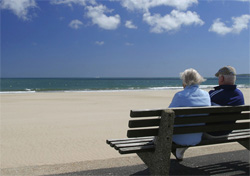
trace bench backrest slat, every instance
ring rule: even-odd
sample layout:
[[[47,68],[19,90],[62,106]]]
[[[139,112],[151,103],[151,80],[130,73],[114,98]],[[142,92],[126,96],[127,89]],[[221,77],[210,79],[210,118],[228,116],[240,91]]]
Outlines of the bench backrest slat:
[[[241,106],[217,106],[205,107],[187,108],[173,108],[174,112],[175,110],[175,115],[185,115],[192,114],[213,113],[235,113],[245,111],[250,111],[250,106],[248,105],[245,105]]]
[[[250,125],[249,121],[244,123],[240,123],[226,124],[218,124],[203,126],[205,125],[199,126],[190,126],[178,127],[174,127],[173,135],[174,134],[186,134],[191,133],[208,132],[223,131],[230,130],[249,129]],[[134,137],[153,136],[157,136],[158,134],[158,128],[154,128],[150,129],[140,129],[128,130],[127,135],[129,137]]]
[[[245,119],[250,119],[250,105],[245,105],[241,106],[221,106],[199,107],[172,108],[167,111],[174,111],[175,114],[174,125],[189,125],[180,127],[174,126],[174,130],[173,134],[183,134],[203,132],[222,131],[242,129],[249,129],[250,125],[249,121]],[[156,110],[131,111],[131,117],[139,117],[138,119],[132,120],[129,121],[129,128],[138,128],[140,129],[129,129],[126,136],[131,137],[158,136],[159,127],[162,120],[158,117],[164,112],[161,108]],[[245,120],[240,123],[227,123],[217,124],[220,122],[236,121],[239,120]],[[140,117],[152,117],[153,116],[158,116],[154,118],[147,119],[149,118],[140,119]],[[196,123],[202,124],[202,126],[197,126]],[[149,127],[155,127],[153,128],[147,128]]]
[[[148,117],[161,116],[162,110],[165,110],[163,109],[156,109],[154,110],[131,110],[130,113],[130,117],[132,118],[137,117],[135,118],[140,117]]]
[[[250,106],[248,105],[244,105],[240,106],[234,106],[233,108],[231,105],[229,109],[228,106],[220,106],[202,107],[192,107],[174,108],[170,108],[175,111],[175,115],[181,115],[185,114],[185,115],[189,114],[193,114],[210,113],[222,113],[229,112],[227,113],[233,112],[250,111]],[[130,117],[134,118],[135,117],[146,117],[161,116],[161,112],[165,109],[157,109],[153,110],[131,110],[130,115]]]
[[[250,119],[250,114],[248,113],[243,113],[241,114],[227,114],[226,116],[223,114],[215,114],[217,115],[212,114],[204,116],[193,116],[182,118],[184,117],[176,117],[174,123],[177,124],[187,124],[200,123],[217,122],[226,121],[230,121],[241,120]],[[160,119],[144,119],[142,120],[130,120],[129,123],[129,127],[131,128],[148,127],[159,126],[160,122]]]
[[[185,134],[190,133],[207,132],[224,131],[231,130],[246,129],[250,127],[250,123],[248,122],[244,122],[246,123],[241,123],[223,124],[218,124],[202,126],[192,126],[178,127],[174,127],[173,135],[174,134]]]
[[[159,126],[160,122],[160,119],[144,119],[142,120],[130,120],[129,123],[129,127],[132,128],[147,127]]]
[[[156,128],[152,128],[154,129],[144,129],[132,130],[128,130],[127,133],[127,137],[137,137],[152,136],[157,136],[158,134],[158,130],[160,129]]]
[[[182,117],[176,117],[175,120],[175,124],[185,124],[202,123],[217,122],[228,121],[243,120],[250,119],[250,114],[248,113],[237,114],[231,113],[233,114],[210,114],[206,116],[200,116]]]

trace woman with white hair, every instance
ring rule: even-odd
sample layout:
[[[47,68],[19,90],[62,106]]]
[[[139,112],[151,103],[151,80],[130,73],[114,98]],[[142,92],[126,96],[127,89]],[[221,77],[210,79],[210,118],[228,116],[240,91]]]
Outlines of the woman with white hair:
[[[195,107],[210,106],[211,104],[209,93],[205,91],[200,89],[199,86],[201,83],[205,81],[205,80],[195,69],[189,68],[191,69],[186,69],[184,72],[180,73],[180,78],[181,78],[184,90],[181,91],[176,93],[170,105],[169,104],[169,108],[178,107]],[[194,145],[198,144],[201,140],[202,136],[202,133],[194,133],[190,134],[187,134],[173,135],[173,142],[174,142],[179,145],[186,146]],[[182,161],[184,153],[187,148],[177,148],[175,152],[174,150],[173,152],[175,156],[178,161]]]

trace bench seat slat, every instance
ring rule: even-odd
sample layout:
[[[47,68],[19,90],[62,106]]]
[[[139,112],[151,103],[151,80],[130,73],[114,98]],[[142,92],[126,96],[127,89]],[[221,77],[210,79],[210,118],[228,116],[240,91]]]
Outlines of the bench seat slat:
[[[246,136],[250,135],[250,129],[245,129],[241,130],[235,130],[228,135],[227,138],[230,138],[231,140],[231,138],[236,136],[240,136],[240,138],[246,138]],[[220,137],[219,135],[219,138],[225,138],[222,136]]]
[[[243,139],[250,138],[250,134],[246,134],[246,135],[235,136],[231,136],[226,139],[230,140],[236,140]]]
[[[248,138],[233,139],[227,140],[229,139],[225,139],[209,140],[204,140],[200,143],[194,146],[195,147],[197,146],[210,145],[218,144],[229,143],[241,141],[246,141],[244,140],[249,139],[249,135]],[[172,148],[179,148],[183,147],[183,146],[175,144],[172,144]],[[190,147],[192,147],[191,145]]]
[[[113,147],[118,150],[120,148],[134,147],[141,146],[153,145],[153,141],[148,141],[150,142],[146,142],[132,143],[121,144],[117,144]]]
[[[227,137],[215,139],[212,139],[202,140],[200,144],[199,144],[195,146],[205,145],[212,144],[216,144],[230,142],[235,142],[248,139],[249,137],[250,139],[250,135],[249,134],[247,135],[240,136],[228,137],[227,139]]]
[[[144,142],[149,142],[153,140],[153,138],[144,139],[130,140],[130,138],[128,138],[128,139],[123,141],[111,142],[110,145],[112,147],[116,146],[114,145],[123,144],[131,143]]]
[[[122,154],[138,153],[141,152],[153,152],[155,150],[155,146],[153,145],[148,145],[146,146],[141,146],[133,147],[123,148],[119,148],[119,153]]]
[[[246,141],[244,140],[249,139],[250,136],[248,136],[248,138],[235,139],[221,140],[223,139],[219,140],[209,141],[204,141],[197,145],[198,146],[206,145],[221,144],[226,143],[233,142]]]
[[[115,147],[121,154],[125,154],[141,152],[149,151],[153,151],[154,147],[153,145],[154,145],[152,141],[151,142],[143,143],[139,143],[123,144],[115,145]],[[233,134],[229,135],[229,137],[224,137],[213,139],[207,139],[203,140],[198,144],[194,146],[197,146],[208,145],[225,143],[241,141],[243,141],[250,138],[250,133],[247,133],[247,132],[243,135],[237,136],[233,136]],[[173,148],[183,147],[183,146],[173,143]],[[190,147],[192,147],[191,145]]]
[[[147,145],[151,145],[153,142],[154,137],[150,137],[146,138],[147,137],[143,137],[139,138],[128,138],[124,139],[121,141],[115,141],[112,143],[115,148],[121,148],[135,146]],[[250,129],[244,129],[242,130],[235,130],[231,133],[228,136],[229,139],[234,139],[231,137],[238,137],[238,139],[245,138],[249,136],[250,134]],[[221,138],[223,138],[222,136]]]
[[[250,132],[250,129],[242,129],[240,130],[233,130],[233,133],[236,133],[241,132],[239,133],[244,132]]]
[[[197,146],[212,144],[216,144],[221,143],[232,142],[243,141],[250,138],[250,131],[249,129],[245,129],[243,130],[236,130],[231,133],[227,136],[226,137],[224,136],[217,136],[217,138],[207,139],[202,139],[202,141],[198,144],[194,146]],[[183,146],[173,143],[174,144],[172,144],[174,148],[183,147]]]
[[[250,135],[250,132],[236,132],[238,133],[233,133],[227,136],[230,137],[239,136]]]
[[[148,136],[150,137],[146,137],[134,138],[128,138],[114,139],[110,139],[106,140],[106,143],[109,144],[112,142],[125,141],[129,140],[127,139],[132,140],[145,139],[154,138],[151,136],[152,137]]]

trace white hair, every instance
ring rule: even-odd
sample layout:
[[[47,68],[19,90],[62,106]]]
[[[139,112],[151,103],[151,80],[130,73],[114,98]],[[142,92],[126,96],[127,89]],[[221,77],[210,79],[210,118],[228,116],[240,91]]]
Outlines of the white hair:
[[[236,76],[234,75],[222,75],[224,78],[225,83],[229,85],[234,85],[236,81]]]
[[[205,81],[207,80],[205,79],[194,69],[190,68],[191,69],[186,69],[184,72],[180,73],[180,77],[183,82],[183,84],[187,86],[200,84]]]

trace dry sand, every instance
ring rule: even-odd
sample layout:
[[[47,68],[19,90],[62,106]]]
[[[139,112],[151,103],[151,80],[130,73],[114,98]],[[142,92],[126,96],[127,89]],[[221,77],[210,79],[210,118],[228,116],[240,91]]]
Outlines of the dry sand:
[[[161,90],[159,91],[128,91],[106,92],[60,92],[9,94],[0,94],[1,100],[1,169],[36,166],[45,166],[60,164],[75,163],[99,160],[100,161],[107,159],[122,157],[124,158],[130,157],[134,158],[133,155],[122,156],[108,146],[105,142],[106,139],[126,137],[126,133],[130,109],[151,109],[166,108],[170,103],[174,94],[180,90]],[[245,103],[250,105],[250,89],[241,89],[245,97]],[[241,146],[235,143],[228,150],[243,149]],[[187,155],[193,156],[192,149]]]

